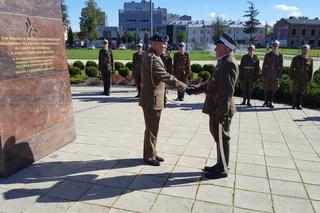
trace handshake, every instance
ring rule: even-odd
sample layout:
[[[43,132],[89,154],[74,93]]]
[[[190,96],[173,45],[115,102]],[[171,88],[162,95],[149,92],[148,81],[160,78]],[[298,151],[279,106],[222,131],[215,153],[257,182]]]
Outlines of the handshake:
[[[196,86],[191,84],[192,85],[187,86],[186,91],[185,92],[189,95],[195,94]]]

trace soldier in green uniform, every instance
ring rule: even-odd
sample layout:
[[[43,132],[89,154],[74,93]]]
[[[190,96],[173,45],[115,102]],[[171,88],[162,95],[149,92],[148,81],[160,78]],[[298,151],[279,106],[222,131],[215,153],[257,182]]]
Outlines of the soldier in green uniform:
[[[252,92],[254,88],[255,83],[258,78],[260,71],[259,60],[257,56],[253,54],[255,49],[255,45],[249,45],[248,48],[248,54],[247,54],[242,57],[239,69],[239,79],[243,94],[243,102],[240,104],[243,105],[247,104],[248,106],[252,106],[250,100],[251,100]]]
[[[104,40],[103,43],[103,47],[99,52],[99,64],[98,64],[101,74],[104,86],[104,90],[102,94],[103,95],[109,96],[110,94],[111,78],[112,72],[114,69],[114,61],[112,51],[109,47],[108,49],[108,40]]]
[[[278,50],[280,42],[276,40],[272,42],[272,51],[271,51],[265,55],[262,70],[262,78],[264,90],[264,101],[263,107],[267,107],[274,108],[273,104],[275,93],[278,88],[279,87],[283,72],[283,56],[280,52],[279,54]]]
[[[198,85],[192,86],[187,90],[186,89],[187,94],[198,94],[205,91],[206,97],[202,112],[208,114],[210,118],[209,123],[210,131],[217,145],[217,162],[213,167],[204,167],[205,177],[213,179],[227,177],[228,175],[228,169],[230,146],[229,142],[230,140],[230,127],[232,118],[236,110],[233,99],[233,95],[235,90],[235,86],[239,72],[237,63],[233,55],[233,51],[239,46],[231,37],[224,33],[223,33],[219,40],[215,42],[216,46],[215,50],[218,62],[214,71],[215,75],[210,78],[207,82]]]
[[[189,54],[185,52],[185,45],[182,41],[179,45],[179,52],[174,54],[173,67],[173,72],[175,77],[179,80],[185,83],[189,82],[188,81],[188,77],[191,72],[190,59]],[[184,92],[179,92],[178,90],[178,96],[176,100],[179,101],[183,101],[184,99]]]
[[[187,87],[184,83],[179,81],[173,76],[168,73],[160,55],[163,54],[166,48],[168,40],[168,36],[159,34],[155,34],[151,39],[151,46],[145,54],[142,60],[141,69],[141,91],[139,103],[143,110],[145,123],[144,144],[144,150],[143,159],[146,164],[154,166],[159,166],[164,159],[158,156],[156,149],[158,132],[161,113],[165,106],[165,84],[168,84],[177,88],[181,91],[185,91]]]
[[[166,50],[161,56],[160,56],[164,64],[165,64],[166,70],[169,74],[172,74],[173,72],[173,66],[172,62],[173,64],[172,58],[170,52]]]
[[[289,72],[289,76],[292,81],[293,95],[293,109],[297,108],[297,109],[301,110],[302,108],[301,107],[303,98],[303,94],[312,78],[313,72],[313,59],[307,55],[310,49],[309,45],[306,44],[301,46],[301,54],[297,56],[294,57],[291,64]]]
[[[140,97],[141,85],[140,87],[141,79],[141,65],[142,59],[144,55],[144,52],[142,48],[144,46],[140,43],[136,45],[136,51],[133,55],[132,64],[132,68],[133,74],[135,81],[138,93],[136,97]]]

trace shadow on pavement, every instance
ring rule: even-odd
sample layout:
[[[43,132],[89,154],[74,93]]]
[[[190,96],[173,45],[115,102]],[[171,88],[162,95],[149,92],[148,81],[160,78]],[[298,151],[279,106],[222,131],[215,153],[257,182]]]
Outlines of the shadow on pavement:
[[[9,190],[3,194],[4,199],[9,200],[18,199],[36,195],[47,195],[50,197],[50,192],[62,194],[62,198],[67,200],[55,199],[45,199],[41,196],[36,200],[41,203],[60,202],[69,202],[101,199],[114,197],[137,190],[155,189],[164,187],[181,186],[188,183],[198,182],[202,176],[202,172],[182,172],[172,173],[168,172],[147,174],[133,174],[100,178],[95,174],[87,174],[91,171],[106,170],[110,170],[133,167],[144,165],[143,159],[132,159],[99,160],[89,161],[54,162],[40,162],[6,179],[0,179],[0,185],[3,185],[3,188],[7,188],[6,185],[15,184],[24,184],[26,187],[17,188]],[[29,188],[26,184],[39,183],[49,183],[53,181],[57,182],[55,184],[46,188],[42,187],[36,188]],[[81,188],[81,184],[85,184],[88,188],[78,195],[74,195],[73,190],[77,191],[77,187]],[[125,187],[114,186],[115,183],[126,183],[129,185],[137,179],[140,179],[129,188]],[[71,188],[70,182],[80,184],[80,186]],[[105,187],[101,192],[93,187],[98,186]]]
[[[320,121],[320,117],[316,117],[318,116],[314,117],[306,117],[302,119],[296,119],[292,120],[295,121],[299,122],[300,120],[300,122],[307,121],[314,121],[319,122]]]

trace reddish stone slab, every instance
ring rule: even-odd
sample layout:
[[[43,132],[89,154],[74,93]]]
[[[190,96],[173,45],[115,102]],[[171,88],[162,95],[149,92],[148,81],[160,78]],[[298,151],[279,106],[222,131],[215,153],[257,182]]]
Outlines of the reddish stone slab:
[[[68,70],[64,45],[63,24],[61,20],[60,0],[31,0],[21,1],[16,0],[0,1],[0,117],[0,177],[5,177],[27,166],[59,148],[73,141],[76,137],[75,130]]]

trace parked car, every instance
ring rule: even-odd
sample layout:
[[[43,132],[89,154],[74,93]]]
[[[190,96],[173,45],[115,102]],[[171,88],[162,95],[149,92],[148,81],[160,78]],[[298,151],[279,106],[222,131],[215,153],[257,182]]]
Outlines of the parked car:
[[[95,50],[95,46],[93,45],[88,45],[87,49],[88,48],[90,50]]]
[[[126,50],[126,48],[125,44],[120,44],[118,48],[120,50]]]

